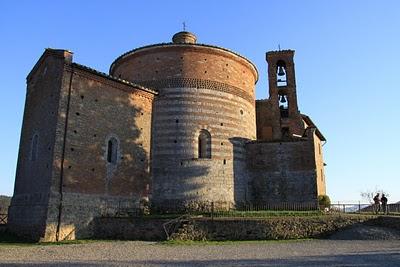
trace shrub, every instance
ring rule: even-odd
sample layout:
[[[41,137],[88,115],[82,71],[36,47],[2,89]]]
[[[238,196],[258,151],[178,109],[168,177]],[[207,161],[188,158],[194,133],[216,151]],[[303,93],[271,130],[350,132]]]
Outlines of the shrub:
[[[322,209],[329,208],[331,203],[329,196],[325,195],[319,195],[318,198],[318,202],[320,209]]]

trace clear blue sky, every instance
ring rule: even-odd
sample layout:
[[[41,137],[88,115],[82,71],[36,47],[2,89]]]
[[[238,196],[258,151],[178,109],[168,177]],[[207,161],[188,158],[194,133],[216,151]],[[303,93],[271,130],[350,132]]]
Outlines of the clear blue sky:
[[[261,75],[257,86],[257,98],[266,98],[268,93],[265,52],[279,48],[296,50],[295,58],[298,98],[300,111],[311,117],[328,140],[324,147],[328,193],[333,201],[359,201],[361,191],[381,188],[390,194],[389,201],[400,201],[400,159],[399,152],[400,123],[400,109],[396,100],[400,99],[400,1],[283,1],[255,1],[213,0],[191,1],[36,1],[0,1],[0,48],[1,53],[0,74],[1,103],[0,108],[0,142],[2,150],[0,154],[0,194],[12,195],[26,89],[25,78],[46,47],[69,49],[74,52],[74,61],[107,73],[111,62],[121,54],[133,48],[149,44],[170,41],[172,35],[182,29],[182,21],[186,22],[188,30],[196,34],[199,42],[225,47],[244,55],[256,64]]]

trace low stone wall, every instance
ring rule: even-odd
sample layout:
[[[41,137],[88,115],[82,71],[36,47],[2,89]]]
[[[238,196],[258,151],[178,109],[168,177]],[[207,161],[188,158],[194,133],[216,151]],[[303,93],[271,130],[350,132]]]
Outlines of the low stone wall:
[[[215,240],[219,241],[228,240],[273,240],[311,238],[317,238],[326,236],[340,229],[348,227],[357,223],[368,221],[374,218],[370,216],[329,216],[307,217],[282,217],[262,219],[213,219],[205,218],[193,220],[189,223],[185,225],[177,232],[172,235],[172,239],[179,240]]]
[[[341,229],[351,226],[358,223],[365,223],[388,227],[391,224],[399,228],[400,218],[390,219],[380,219],[383,217],[354,215],[325,215],[327,216],[303,217],[295,217],[253,218],[193,218],[185,222],[177,222],[172,228],[171,238],[177,240],[269,240],[286,239],[317,238],[326,236]],[[107,218],[96,218],[92,221],[93,233],[92,238],[99,239],[144,240],[155,241],[166,240],[167,238],[163,228],[163,224],[172,220],[170,219],[140,218],[126,218],[111,217]]]
[[[163,219],[141,218],[128,218],[108,217],[103,218],[95,218],[92,222],[94,238],[97,239],[107,239],[130,240],[138,240],[155,241],[166,240],[166,235],[163,228],[163,224],[171,220],[172,219]]]

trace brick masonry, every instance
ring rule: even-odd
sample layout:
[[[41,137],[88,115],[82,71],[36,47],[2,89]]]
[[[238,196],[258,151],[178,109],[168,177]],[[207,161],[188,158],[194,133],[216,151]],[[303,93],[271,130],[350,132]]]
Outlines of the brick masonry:
[[[245,202],[249,200],[247,186],[249,182],[245,160],[245,142],[256,138],[254,99],[255,83],[258,78],[258,74],[253,65],[246,59],[223,49],[205,45],[198,45],[191,43],[172,43],[138,49],[115,61],[111,69],[112,74],[156,89],[159,93],[154,103],[152,137],[153,135],[152,155],[154,164],[152,165],[153,189],[152,203],[159,208],[169,208],[180,205],[200,208],[212,201],[223,207],[233,206],[236,202]],[[212,155],[210,159],[201,159],[198,155],[198,137],[201,130],[207,130],[211,135]]]
[[[72,63],[72,54],[66,51],[47,50],[28,78],[28,93],[25,112],[15,190],[10,210],[10,228],[23,235],[27,235],[34,239],[50,241],[86,237],[90,231],[87,227],[93,218],[102,215],[106,207],[109,212],[121,205],[134,207],[138,206],[141,198],[148,197],[151,182],[149,169],[151,133],[152,107],[154,92],[102,76],[79,65]],[[107,141],[112,136],[118,140],[119,149],[116,165],[106,161]],[[37,160],[31,161],[32,137],[37,132],[39,136]],[[45,69],[50,78],[42,78]]]
[[[115,60],[108,75],[72,62],[71,51],[47,49],[27,77],[27,93],[14,194],[10,209],[9,227],[13,231],[36,240],[50,241],[89,237],[93,234],[92,222],[94,218],[116,214],[121,206],[131,210],[140,206],[140,201],[149,199],[156,209],[201,209],[213,202],[218,209],[228,209],[245,202],[314,202],[319,194],[325,194],[325,183],[321,142],[326,140],[308,117],[298,112],[293,60],[294,50],[269,52],[266,57],[269,64],[270,99],[255,101],[255,86],[259,73],[249,60],[227,49],[209,45],[196,44],[196,38],[192,33],[176,33],[173,43],[153,45],[129,51]],[[277,79],[276,70],[284,60],[288,82],[284,89],[276,86]],[[289,117],[283,117],[278,102],[281,93],[286,94],[289,102]],[[199,141],[201,134],[208,136],[207,143]],[[289,136],[283,136],[283,128],[287,128]]]
[[[285,142],[255,142],[247,144],[248,160],[249,167],[252,178],[253,200],[257,203],[299,203],[316,202],[318,193],[317,179],[316,158],[314,151],[314,142],[313,131],[309,130],[310,138],[301,141]]]

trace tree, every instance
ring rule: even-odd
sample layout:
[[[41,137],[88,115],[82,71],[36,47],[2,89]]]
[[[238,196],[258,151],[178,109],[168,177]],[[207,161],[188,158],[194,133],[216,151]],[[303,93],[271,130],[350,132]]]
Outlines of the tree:
[[[368,190],[360,192],[360,195],[363,200],[367,201],[371,204],[375,203],[374,202],[373,199],[376,194],[379,193],[381,197],[383,193],[387,197],[389,197],[389,194],[385,191],[381,189],[378,189],[377,185],[375,188],[375,190]]]
[[[331,203],[329,196],[325,195],[319,195],[318,198],[318,203],[320,207],[320,209],[322,209],[329,208]]]

